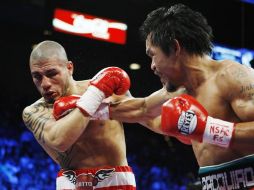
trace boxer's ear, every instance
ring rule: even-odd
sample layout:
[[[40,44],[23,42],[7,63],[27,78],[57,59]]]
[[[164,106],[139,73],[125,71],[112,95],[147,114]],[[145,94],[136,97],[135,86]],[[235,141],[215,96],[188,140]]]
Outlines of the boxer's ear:
[[[72,76],[74,69],[74,67],[72,61],[68,61],[67,66],[67,68]]]
[[[177,57],[179,55],[181,51],[181,47],[179,41],[176,39],[175,38],[173,43],[175,44],[173,45],[175,54]]]

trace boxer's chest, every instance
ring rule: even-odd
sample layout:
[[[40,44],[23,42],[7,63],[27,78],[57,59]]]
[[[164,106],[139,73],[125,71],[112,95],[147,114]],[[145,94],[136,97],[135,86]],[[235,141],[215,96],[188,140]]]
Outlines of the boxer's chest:
[[[236,115],[235,115],[233,110],[232,109],[230,102],[228,102],[226,97],[223,97],[222,89],[218,89],[215,85],[211,84],[203,86],[199,89],[197,94],[196,98],[204,107],[208,112],[210,116],[226,120],[231,120],[231,119],[235,120]]]

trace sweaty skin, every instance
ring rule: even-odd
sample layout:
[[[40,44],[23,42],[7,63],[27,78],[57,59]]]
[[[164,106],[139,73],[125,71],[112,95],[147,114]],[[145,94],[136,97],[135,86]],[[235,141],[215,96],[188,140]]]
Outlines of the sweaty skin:
[[[91,168],[103,166],[118,166],[127,165],[126,154],[126,149],[124,133],[122,123],[114,120],[101,121],[91,120],[87,125],[84,131],[78,138],[73,145],[63,152],[55,149],[47,145],[44,138],[45,128],[46,124],[52,122],[56,122],[52,115],[53,104],[45,102],[46,101],[42,98],[37,101],[25,109],[23,114],[23,118],[27,126],[33,133],[37,140],[54,161],[60,165],[64,169],[68,169]],[[69,92],[69,95],[72,94],[82,95],[88,85],[89,81],[84,81],[80,82],[76,82],[76,87],[74,91]],[[122,96],[113,96],[115,97],[110,97],[108,101],[118,101],[126,97]],[[72,129],[75,130],[75,124]],[[65,140],[68,141],[68,135]]]
[[[234,129],[235,129],[229,148],[224,148],[210,144],[191,141],[194,152],[199,166],[204,166],[215,165],[230,161],[248,155],[254,154],[253,144],[254,132],[254,70],[250,68],[229,60],[220,61],[212,60],[208,55],[201,56],[189,55],[183,49],[177,48],[175,55],[170,56],[166,56],[159,47],[153,46],[148,39],[146,44],[148,56],[152,59],[151,67],[155,74],[159,76],[167,89],[184,86],[187,92],[199,101],[209,113],[209,116],[223,120],[235,123]],[[130,100],[124,101],[112,109],[112,118],[121,120],[127,122],[138,122],[156,133],[163,134],[160,128],[160,116],[156,117],[156,114],[150,114],[155,111],[159,116],[160,112],[152,107],[156,101],[164,99],[160,97],[170,98],[178,94],[171,93],[167,94],[161,90],[145,98],[134,98]],[[173,64],[174,61],[178,63]]]
[[[78,169],[93,168],[109,166],[127,166],[126,153],[126,149],[124,133],[122,123],[114,120],[101,121],[95,120],[91,120],[91,117],[83,113],[79,108],[75,108],[61,119],[56,120],[53,116],[53,104],[59,97],[74,95],[87,95],[85,92],[90,84],[89,80],[79,81],[73,80],[74,67],[72,61],[68,60],[64,47],[56,42],[47,40],[38,44],[33,50],[30,55],[29,63],[31,75],[34,83],[41,96],[39,100],[28,106],[23,111],[23,120],[27,127],[32,132],[39,143],[55,162],[59,164],[62,169]],[[125,95],[119,96],[112,95],[103,101],[114,102],[126,97]]]
[[[212,68],[216,71],[211,75],[207,75],[207,80],[200,85],[195,91],[196,95],[194,96],[205,108],[212,117],[236,123],[243,121],[254,121],[254,96],[253,92],[254,90],[253,86],[254,72],[251,68],[244,67],[237,63],[230,61],[222,61],[220,62],[215,62],[216,67]],[[248,123],[244,125],[240,124],[235,124],[235,132],[230,147],[226,149],[214,145],[192,141],[195,154],[198,162],[200,166],[215,165],[245,156],[254,153],[252,142],[254,131]]]
[[[173,87],[183,86],[186,88],[187,92],[199,101],[209,113],[209,116],[231,122],[236,123],[234,127],[235,131],[229,148],[226,149],[218,146],[204,143],[200,143],[192,141],[194,152],[199,166],[215,165],[236,159],[254,153],[253,145],[254,129],[253,125],[254,117],[254,73],[253,69],[229,60],[219,61],[214,60],[207,55],[191,55],[181,47],[177,40],[175,40],[175,51],[168,57],[159,47],[152,44],[149,37],[146,39],[146,49],[148,56],[152,59],[151,68],[154,72],[154,73],[160,77],[162,81],[167,81],[165,86],[175,86]]]

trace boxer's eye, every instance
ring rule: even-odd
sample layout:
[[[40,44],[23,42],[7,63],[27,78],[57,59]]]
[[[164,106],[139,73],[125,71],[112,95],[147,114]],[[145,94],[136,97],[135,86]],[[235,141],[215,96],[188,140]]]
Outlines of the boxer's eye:
[[[32,77],[36,80],[38,81],[42,79],[42,76],[38,74],[33,74]]]
[[[58,74],[59,73],[55,70],[50,70],[52,71],[48,71],[46,74],[47,77],[50,78],[51,78]]]

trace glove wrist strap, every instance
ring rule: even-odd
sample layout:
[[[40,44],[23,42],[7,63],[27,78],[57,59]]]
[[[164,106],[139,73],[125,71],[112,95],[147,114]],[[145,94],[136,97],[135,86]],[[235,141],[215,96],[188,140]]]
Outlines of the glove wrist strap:
[[[76,105],[77,107],[81,109],[84,114],[84,112],[86,113],[90,116],[92,116],[96,111],[102,102],[105,97],[104,93],[94,86],[92,85],[88,87],[86,91],[77,102]]]
[[[223,147],[227,148],[229,145],[233,134],[234,128],[234,123],[229,122],[218,119],[213,118],[209,116],[208,115],[206,125],[203,137],[203,142],[204,142],[217,145]]]

